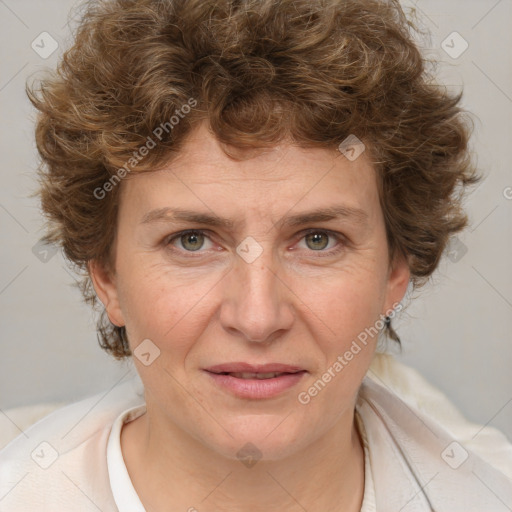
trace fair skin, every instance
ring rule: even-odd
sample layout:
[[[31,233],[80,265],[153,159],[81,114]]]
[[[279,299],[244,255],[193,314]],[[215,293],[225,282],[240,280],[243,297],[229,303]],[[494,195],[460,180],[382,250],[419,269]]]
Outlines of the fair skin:
[[[365,328],[371,326],[403,298],[411,274],[404,259],[389,260],[384,221],[379,202],[375,173],[366,152],[351,162],[336,150],[302,148],[287,142],[239,160],[229,158],[204,124],[191,133],[179,155],[157,172],[133,174],[122,186],[115,250],[115,271],[110,273],[93,261],[89,269],[98,295],[114,324],[126,327],[132,351],[146,338],[159,348],[161,354],[148,366],[133,358],[144,385],[147,413],[124,426],[121,436],[122,453],[134,487],[148,511],[186,510],[239,512],[268,510],[321,512],[330,511],[359,512],[364,488],[364,454],[353,416],[358,389],[374,355],[375,337],[307,405],[300,402],[297,395],[312,386]],[[276,362],[298,366],[305,370],[299,383],[271,398],[239,398],[219,386],[204,369],[212,365],[242,361],[257,364]],[[166,217],[142,223],[148,212],[165,208],[178,208],[229,219],[234,223],[224,226]],[[294,225],[283,223],[283,219],[317,209],[342,206],[346,214],[330,220],[316,220]],[[250,264],[235,251],[246,236],[255,239],[263,252]],[[262,457],[254,466],[245,466],[236,455],[248,442],[256,446]],[[202,228],[204,235],[184,236],[169,240],[178,232]],[[311,228],[315,236],[303,232]]]

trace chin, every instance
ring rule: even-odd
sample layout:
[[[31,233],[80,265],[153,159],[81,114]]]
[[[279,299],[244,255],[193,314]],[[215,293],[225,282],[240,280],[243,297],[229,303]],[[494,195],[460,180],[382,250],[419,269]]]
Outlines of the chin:
[[[223,430],[224,435],[219,439],[210,441],[210,447],[220,455],[228,459],[238,460],[250,467],[251,461],[267,461],[282,460],[294,453],[303,446],[307,446],[307,434],[296,431],[294,426],[286,425],[282,415],[251,415],[224,425],[229,434]]]

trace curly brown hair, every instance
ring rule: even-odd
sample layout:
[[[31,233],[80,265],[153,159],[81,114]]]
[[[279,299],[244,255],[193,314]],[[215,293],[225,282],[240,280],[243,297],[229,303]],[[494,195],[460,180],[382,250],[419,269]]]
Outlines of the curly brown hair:
[[[120,188],[114,185],[131,171],[154,171],[180,149],[186,135],[205,118],[219,141],[240,150],[273,146],[286,136],[303,147],[335,148],[351,133],[365,142],[378,176],[378,185],[391,256],[399,252],[408,258],[413,286],[420,286],[435,271],[449,237],[468,223],[461,204],[463,189],[479,180],[468,150],[471,120],[460,106],[461,94],[451,95],[436,83],[414,39],[414,26],[395,0],[106,0],[87,2],[71,48],[65,53],[54,74],[27,88],[28,97],[39,112],[35,136],[42,163],[39,171],[42,208],[48,220],[47,242],[61,245],[66,257],[81,275],[81,289],[87,302],[99,305],[88,273],[88,263],[94,260],[113,271],[111,258]],[[118,359],[131,355],[123,328],[111,324],[103,311],[98,323],[99,344]]]

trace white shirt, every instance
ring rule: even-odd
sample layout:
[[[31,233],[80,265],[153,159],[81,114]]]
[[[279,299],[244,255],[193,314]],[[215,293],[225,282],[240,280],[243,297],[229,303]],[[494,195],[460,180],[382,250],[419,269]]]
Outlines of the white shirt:
[[[145,512],[145,509],[140,500],[133,486],[125,464],[121,448],[120,436],[123,424],[133,420],[146,412],[146,406],[142,405],[127,410],[120,414],[115,420],[108,440],[107,449],[107,462],[109,479],[112,492],[115,502],[119,512]]]

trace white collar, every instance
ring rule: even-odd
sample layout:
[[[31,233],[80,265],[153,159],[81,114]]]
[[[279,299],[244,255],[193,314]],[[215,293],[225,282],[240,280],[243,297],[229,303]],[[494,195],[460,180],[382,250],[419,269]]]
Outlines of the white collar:
[[[144,404],[129,409],[120,414],[114,422],[108,439],[107,448],[107,465],[110,484],[113,496],[119,512],[145,512],[145,509],[140,500],[134,488],[125,464],[121,449],[120,436],[123,424],[133,420],[142,415],[146,410],[146,405]]]

